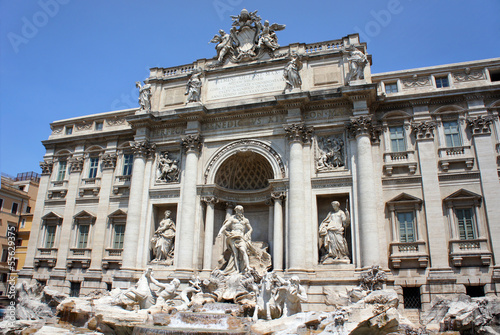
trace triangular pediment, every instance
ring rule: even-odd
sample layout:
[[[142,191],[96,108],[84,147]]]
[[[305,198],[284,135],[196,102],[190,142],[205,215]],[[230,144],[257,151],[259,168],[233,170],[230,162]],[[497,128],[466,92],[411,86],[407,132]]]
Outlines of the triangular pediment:
[[[464,189],[461,189],[453,193],[444,199],[445,203],[447,201],[468,200],[481,200],[481,195],[475,193]]]
[[[422,200],[414,196],[410,195],[406,193],[401,193],[399,195],[387,202],[389,204],[393,204],[412,203],[422,203]]]
[[[108,215],[109,218],[123,217],[127,216],[127,213],[121,209],[119,209],[115,211]]]
[[[85,210],[83,210],[81,211],[75,215],[74,214],[74,219],[83,218],[94,218],[95,220],[96,216],[95,215]]]
[[[41,220],[55,219],[63,219],[63,216],[55,212],[52,211],[42,216]]]

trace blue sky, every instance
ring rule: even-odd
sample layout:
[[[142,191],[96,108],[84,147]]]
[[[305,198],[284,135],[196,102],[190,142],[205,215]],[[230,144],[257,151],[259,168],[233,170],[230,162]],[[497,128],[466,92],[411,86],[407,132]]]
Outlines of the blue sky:
[[[40,172],[39,163],[46,151],[40,141],[47,139],[50,133],[50,123],[57,120],[138,106],[135,81],[146,79],[150,67],[168,67],[191,63],[197,59],[215,57],[214,44],[207,43],[219,29],[229,30],[231,23],[230,15],[237,15],[242,8],[257,10],[262,19],[286,25],[286,29],[278,34],[280,44],[320,42],[339,38],[357,32],[368,45],[368,52],[373,55],[373,73],[500,57],[500,0],[469,1],[455,0],[430,1],[426,0],[368,0],[362,1],[330,0],[289,1],[235,0],[194,0],[190,1],[130,0],[0,0],[0,171],[12,175],[28,171]]]

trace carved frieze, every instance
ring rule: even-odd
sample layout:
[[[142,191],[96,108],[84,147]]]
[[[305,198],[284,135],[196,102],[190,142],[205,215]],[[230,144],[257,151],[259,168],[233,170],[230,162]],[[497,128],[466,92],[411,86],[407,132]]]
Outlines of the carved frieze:
[[[491,127],[490,127],[493,122],[494,118],[494,117],[489,115],[487,116],[479,116],[475,118],[469,118],[467,119],[467,123],[470,128],[473,135],[484,134],[491,134]]]
[[[435,122],[429,121],[425,121],[423,122],[416,122],[411,125],[413,131],[415,132],[417,140],[422,139],[433,139],[434,137],[434,130],[436,126]]]
[[[83,168],[84,162],[84,158],[80,156],[78,157],[73,157],[69,159],[69,169],[71,173],[76,172],[81,172]]]
[[[144,141],[132,141],[130,142],[130,146],[132,150],[134,155],[139,156],[144,156],[148,157],[152,155],[156,149],[156,145],[146,140],[142,140]]]
[[[165,183],[178,182],[179,180],[179,167],[178,169],[179,162],[179,158],[174,156],[168,152],[163,152],[158,155],[157,164],[157,174],[156,181],[161,183]]]
[[[65,127],[53,127],[52,129],[52,133],[53,135],[57,134],[61,134],[64,128]]]
[[[328,137],[317,137],[315,142],[316,144],[315,148],[316,162],[316,170],[319,172],[327,172],[337,170],[345,166],[345,154],[344,149],[345,147],[343,138],[340,136],[332,136]]]
[[[220,201],[217,197],[211,196],[205,196],[203,197],[202,197],[201,201],[205,203],[207,205],[211,205],[209,204],[215,205],[215,204],[220,202]]]
[[[101,164],[101,168],[104,170],[105,169],[113,169],[116,167],[117,155],[114,153],[104,153],[100,155]]]
[[[454,81],[459,82],[472,81],[479,80],[483,80],[485,79],[485,75],[483,71],[481,70],[472,70],[469,68],[465,68],[463,72],[456,72],[452,74]]]
[[[415,74],[412,78],[404,79],[402,81],[403,87],[407,89],[412,88],[416,88],[420,87],[429,86],[431,85],[430,78],[427,76],[423,77],[419,77]]]
[[[106,121],[109,126],[116,126],[123,125],[125,122],[125,118],[124,118],[114,117],[116,118],[108,119]]]
[[[200,152],[202,147],[202,141],[203,143],[202,137],[198,134],[194,134],[196,135],[188,135],[182,139],[182,146],[185,150],[187,152],[191,151]]]
[[[46,175],[49,174],[49,176],[52,172],[54,163],[52,160],[45,160],[41,162],[40,163],[40,167],[42,170],[42,174]]]
[[[92,128],[92,122],[86,122],[84,121],[75,125],[77,131],[91,130]]]
[[[310,143],[312,138],[313,131],[312,127],[308,127],[303,124],[292,124],[290,125],[285,125],[284,128],[286,134],[286,138],[291,142],[295,142],[298,141],[304,143]]]

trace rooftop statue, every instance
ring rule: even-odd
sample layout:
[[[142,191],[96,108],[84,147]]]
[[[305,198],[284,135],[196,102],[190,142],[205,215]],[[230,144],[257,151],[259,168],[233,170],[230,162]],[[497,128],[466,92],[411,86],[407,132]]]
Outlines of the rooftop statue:
[[[202,82],[200,78],[203,72],[199,69],[195,69],[187,83],[185,95],[187,95],[187,99],[186,104],[188,103],[195,102],[200,102],[201,94],[201,90]]]
[[[365,54],[357,49],[354,45],[350,45],[348,49],[349,51],[349,55],[348,59],[349,63],[349,73],[347,79],[348,84],[354,80],[360,80],[364,79],[364,67],[368,64],[368,60]]]
[[[275,32],[285,29],[285,25],[276,24],[276,23],[271,24],[266,20],[262,25],[261,18],[257,15],[257,11],[249,12],[245,8],[236,16],[231,16],[233,23],[229,34],[222,30],[218,30],[220,35],[215,35],[210,42],[216,43],[217,59],[216,65],[222,65],[228,55],[232,62],[248,61],[258,59],[267,51],[274,58],[273,52],[280,47],[279,46]]]
[[[136,87],[139,88],[139,100],[140,110],[142,111],[151,112],[151,95],[152,97],[151,90],[151,84],[147,83],[146,82],[143,86],[139,81],[137,82],[136,83]]]
[[[302,63],[298,54],[294,53],[291,56],[291,60],[287,64],[284,69],[283,76],[285,80],[286,84],[285,89],[284,87],[283,94],[288,90],[292,90],[296,88],[301,89],[302,81],[299,72],[302,68]]]

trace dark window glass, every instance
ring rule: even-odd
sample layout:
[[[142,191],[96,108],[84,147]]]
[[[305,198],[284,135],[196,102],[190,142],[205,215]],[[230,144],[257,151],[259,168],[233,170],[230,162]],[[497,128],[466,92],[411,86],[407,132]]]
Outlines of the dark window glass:
[[[436,87],[439,88],[449,87],[449,84],[448,77],[446,76],[442,77],[436,77],[435,79],[436,83]]]

